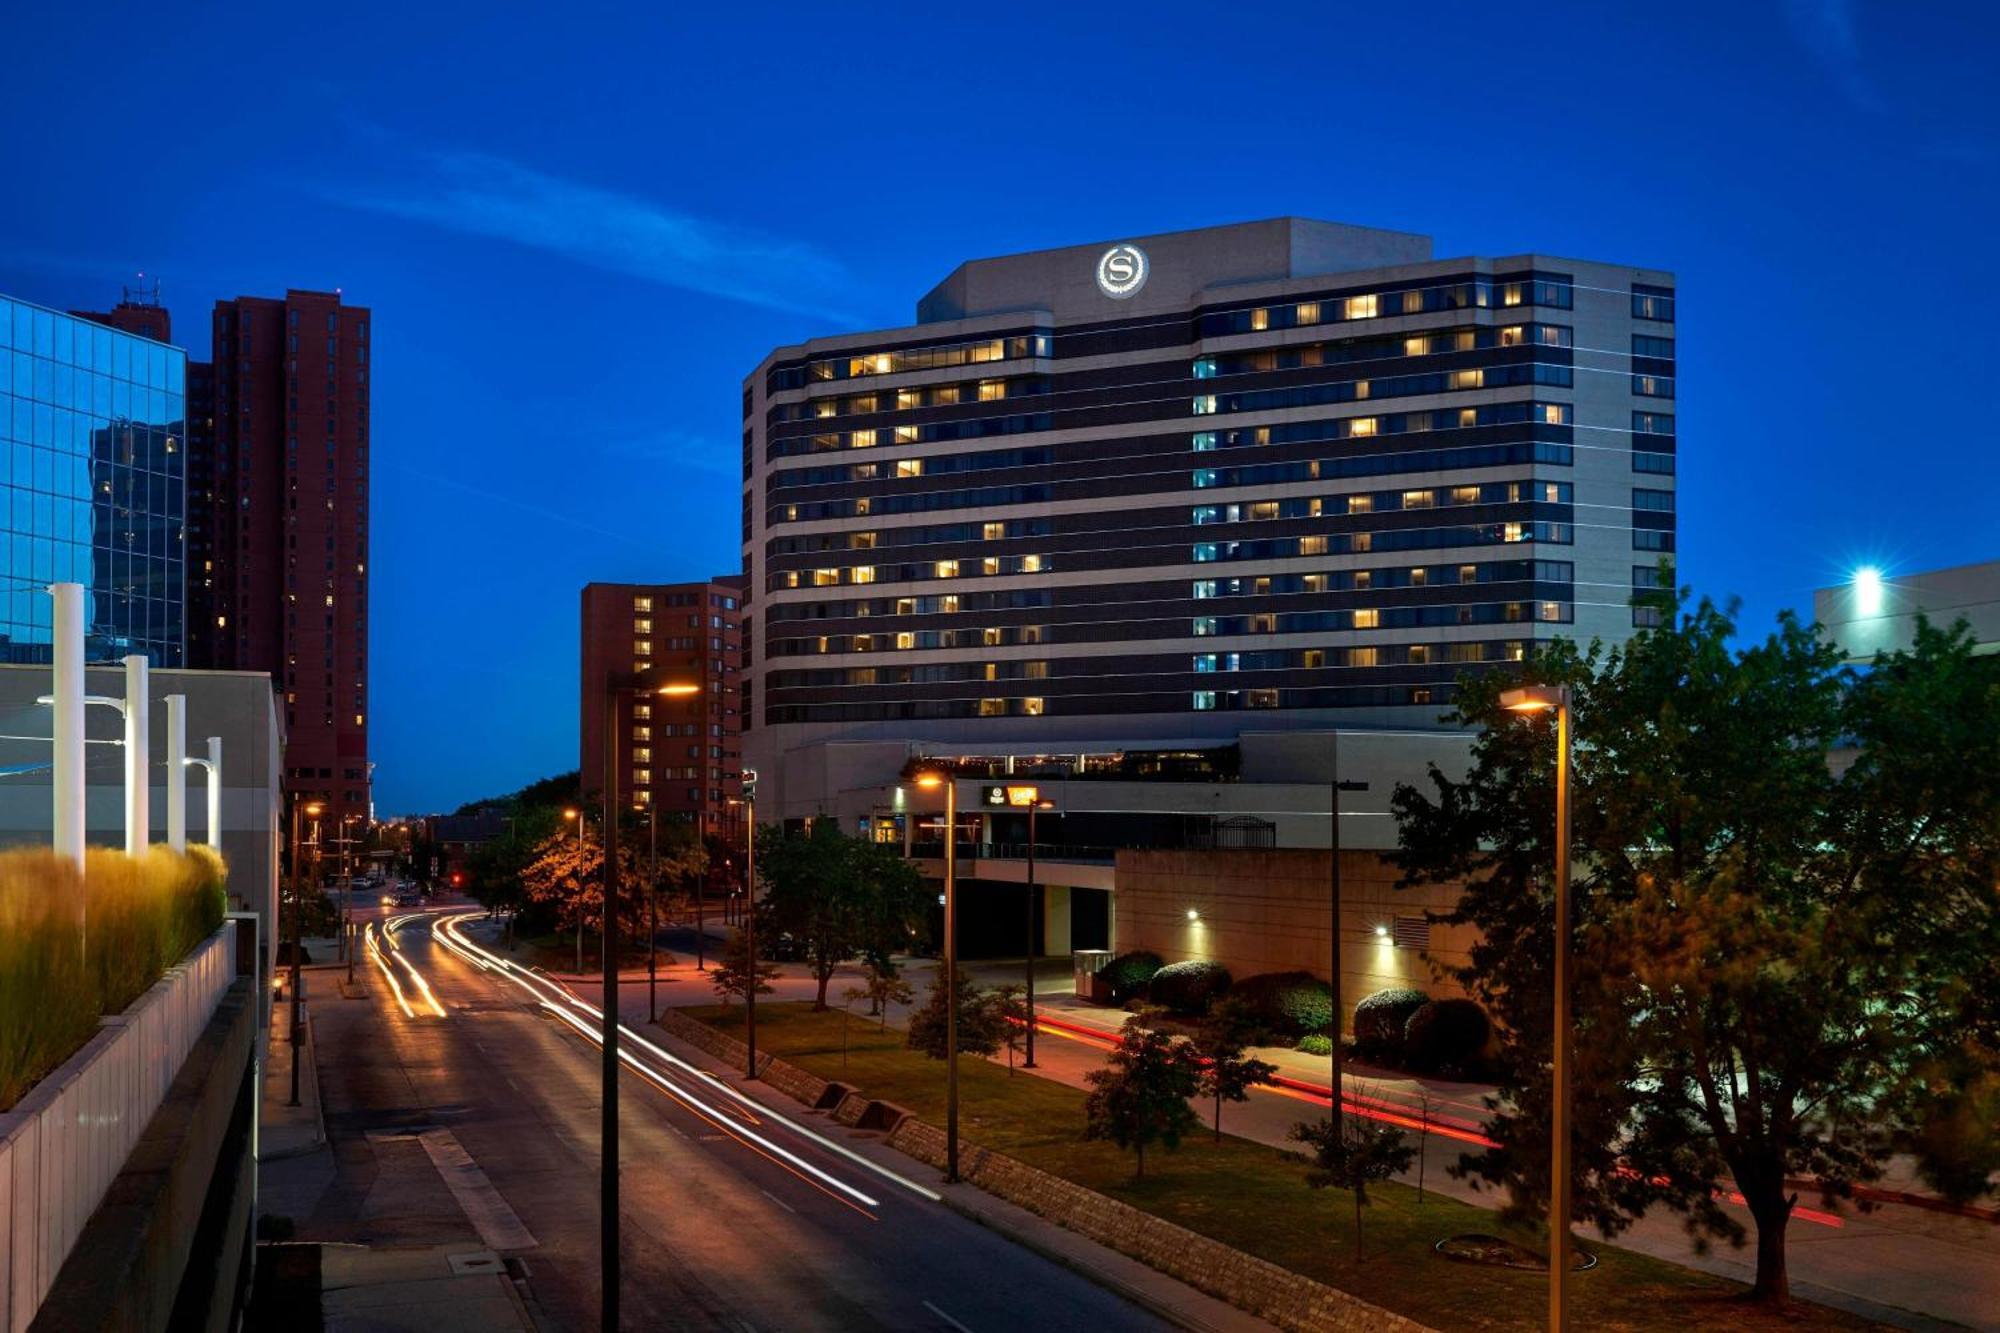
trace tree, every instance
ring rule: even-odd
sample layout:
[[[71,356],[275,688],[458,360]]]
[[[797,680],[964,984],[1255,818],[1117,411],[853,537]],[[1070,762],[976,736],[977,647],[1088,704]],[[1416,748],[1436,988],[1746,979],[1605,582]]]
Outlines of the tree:
[[[1214,1099],[1214,1138],[1221,1141],[1220,1120],[1224,1101],[1245,1102],[1252,1087],[1271,1084],[1278,1066],[1245,1054],[1260,1021],[1258,1015],[1247,1005],[1232,997],[1220,1001],[1199,1029],[1194,1041],[1197,1052],[1205,1062],[1200,1081],[1201,1095]]]
[[[1572,1018],[1575,1218],[1613,1235],[1655,1204],[1681,1212],[1698,1245],[1719,1237],[1741,1245],[1746,1229],[1720,1202],[1731,1186],[1743,1196],[1758,1234],[1756,1297],[1788,1299],[1783,1236],[1797,1199],[1785,1182],[1808,1177],[1829,1200],[1876,1176],[1898,1142],[1914,1146],[1940,1177],[1974,1188],[1952,1151],[1977,1164],[1977,1137],[1949,1131],[1951,1107],[1965,1107],[1994,1067],[1979,1045],[1993,1006],[1999,721],[1993,665],[1972,656],[1967,635],[1920,629],[1916,644],[1858,678],[1819,633],[1787,613],[1765,640],[1736,647],[1733,614],[1681,591],[1661,596],[1662,623],[1611,652],[1557,641],[1524,674],[1574,692]],[[1404,883],[1464,883],[1451,923],[1477,927],[1480,937],[1456,975],[1500,1022],[1499,1098],[1487,1131],[1500,1146],[1463,1157],[1452,1172],[1506,1187],[1511,1215],[1531,1217],[1547,1208],[1551,1030],[1553,725],[1504,712],[1497,696],[1515,682],[1493,675],[1460,682],[1456,720],[1481,728],[1463,781],[1431,771],[1428,791],[1401,785],[1394,795]],[[1844,737],[1861,741],[1861,757],[1842,774],[1829,759]],[[1947,701],[1970,725],[1933,716]]]
[[[711,985],[725,1007],[735,998],[748,999],[752,975],[748,936],[740,929],[731,932],[720,960],[710,970]],[[777,975],[776,965],[760,957],[755,964],[755,993],[759,995],[770,994],[774,988],[768,982]]]
[[[964,969],[959,967],[955,974],[958,1013],[957,1046],[960,1052],[983,1056],[992,1054],[1001,1047],[1003,1023],[992,995],[978,991]],[[923,1052],[932,1059],[943,1060],[948,1057],[948,1041],[946,988],[941,969],[930,987],[925,1004],[911,1012],[906,1045]]]
[[[1200,1060],[1190,1043],[1129,1019],[1105,1066],[1085,1075],[1091,1089],[1086,1100],[1086,1139],[1106,1139],[1136,1152],[1136,1177],[1142,1177],[1146,1147],[1155,1142],[1176,1150],[1182,1137],[1200,1123],[1188,1103],[1200,1090]]]
[[[814,1009],[825,1011],[828,985],[838,963],[861,954],[874,963],[887,964],[890,950],[906,941],[909,925],[922,913],[923,883],[915,867],[880,844],[845,836],[833,820],[815,820],[806,832],[771,826],[759,831],[759,872],[764,884],[763,906],[774,929],[788,933],[800,942],[817,985]]]
[[[879,1017],[879,1026],[885,1031],[889,1005],[895,1003],[908,1004],[912,998],[912,988],[900,978],[899,971],[892,963],[881,965],[871,963],[866,966],[863,983],[859,986],[849,988],[845,993],[849,1000],[867,998],[870,1003],[870,1015]]]
[[[1028,1013],[1024,986],[1017,984],[1009,984],[1000,987],[991,997],[997,1019],[1000,1039],[1007,1052],[1009,1075],[1013,1074],[1015,1067],[1015,1057],[1026,1045]]]
[[[1362,1115],[1344,1115],[1337,1120],[1323,1119],[1315,1123],[1298,1123],[1290,1130],[1290,1137],[1311,1147],[1313,1166],[1305,1178],[1310,1189],[1336,1187],[1351,1190],[1355,1211],[1355,1263],[1362,1262],[1363,1209],[1368,1205],[1367,1187],[1409,1169],[1416,1152],[1407,1145],[1403,1132]]]

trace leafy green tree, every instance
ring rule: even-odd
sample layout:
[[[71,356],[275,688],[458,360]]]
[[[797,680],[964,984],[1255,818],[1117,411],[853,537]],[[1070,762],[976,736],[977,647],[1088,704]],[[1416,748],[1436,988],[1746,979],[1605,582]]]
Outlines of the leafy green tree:
[[[1417,1154],[1400,1131],[1362,1115],[1344,1115],[1336,1121],[1331,1119],[1293,1125],[1289,1137],[1310,1147],[1313,1165],[1305,1180],[1312,1189],[1333,1187],[1351,1191],[1355,1210],[1355,1260],[1358,1265],[1363,1259],[1363,1210],[1369,1204],[1368,1187],[1409,1169]]]
[[[1109,1140],[1136,1153],[1135,1177],[1143,1177],[1145,1149],[1154,1142],[1174,1151],[1183,1136],[1200,1124],[1188,1101],[1200,1091],[1201,1062],[1191,1043],[1129,1019],[1105,1066],[1085,1074],[1091,1089],[1086,1100],[1086,1138]]]
[[[1921,631],[1917,645],[1857,680],[1822,636],[1787,613],[1764,640],[1737,646],[1733,613],[1678,593],[1662,597],[1663,623],[1610,652],[1559,641],[1525,670],[1531,680],[1571,686],[1574,702],[1572,968],[1573,1216],[1613,1235],[1655,1204],[1681,1212],[1694,1239],[1742,1243],[1746,1229],[1718,1201],[1733,1183],[1758,1229],[1756,1297],[1787,1300],[1784,1234],[1798,1197],[1785,1182],[1808,1177],[1830,1200],[1875,1177],[1898,1142],[1916,1145],[1941,1175],[1964,1182],[1980,1156],[1972,1135],[1948,1133],[1926,1150],[1922,1134],[1968,1103],[1993,1065],[1976,1052],[1991,1003],[1954,979],[1993,976],[1996,763],[1991,729],[1907,725],[1946,698],[1993,718],[1993,678],[1962,636]],[[1509,1214],[1531,1217],[1547,1208],[1550,1090],[1554,739],[1551,719],[1506,713],[1498,695],[1515,682],[1494,675],[1461,682],[1456,719],[1480,729],[1462,781],[1432,770],[1427,791],[1404,785],[1394,794],[1405,883],[1464,882],[1452,923],[1477,927],[1478,939],[1456,976],[1500,1022],[1499,1098],[1488,1132],[1500,1146],[1462,1158],[1453,1172],[1506,1188]],[[1848,736],[1862,741],[1861,759],[1842,773],[1833,752]]]
[[[1020,984],[1007,984],[992,993],[991,999],[997,1020],[1000,1040],[1007,1052],[1008,1069],[1010,1076],[1014,1073],[1016,1056],[1022,1053],[1026,1045],[1028,1012],[1024,986]]]
[[[959,1052],[987,1056],[1001,1048],[1003,1023],[993,995],[979,991],[962,967],[955,972],[955,987],[958,1011],[957,1044]],[[906,1044],[936,1060],[946,1060],[949,1051],[947,994],[940,968],[929,990],[925,1004],[911,1012]]]
[[[1221,1139],[1220,1121],[1224,1101],[1247,1102],[1251,1088],[1271,1084],[1278,1066],[1246,1054],[1261,1024],[1261,1018],[1250,1006],[1230,996],[1217,1003],[1194,1037],[1195,1049],[1205,1063],[1200,1080],[1200,1093],[1214,1101],[1213,1131],[1217,1142]]]
[[[725,1007],[736,997],[747,1001],[752,984],[753,973],[747,934],[739,929],[730,933],[721,958],[710,970],[710,984]],[[769,983],[777,974],[776,965],[760,957],[756,961],[754,972],[755,994],[760,995],[772,993],[773,988]]]
[[[839,963],[859,955],[883,965],[923,908],[922,879],[913,865],[884,846],[844,835],[833,820],[815,820],[806,832],[773,825],[759,831],[759,873],[764,885],[763,907],[773,928],[790,934],[801,943],[816,983],[815,1010],[825,1010],[828,984]]]

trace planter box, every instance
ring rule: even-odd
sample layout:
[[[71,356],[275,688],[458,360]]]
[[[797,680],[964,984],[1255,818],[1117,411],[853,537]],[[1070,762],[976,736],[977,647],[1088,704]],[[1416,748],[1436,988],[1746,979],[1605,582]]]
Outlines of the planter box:
[[[236,975],[236,921],[227,921],[118,1015],[106,1017],[95,1036],[0,1117],[0,1333],[19,1333],[27,1328],[89,1218],[101,1202]]]

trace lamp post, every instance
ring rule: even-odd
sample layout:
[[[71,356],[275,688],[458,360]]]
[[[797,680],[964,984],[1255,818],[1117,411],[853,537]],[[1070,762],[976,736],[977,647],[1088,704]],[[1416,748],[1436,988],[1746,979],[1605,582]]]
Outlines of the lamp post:
[[[756,824],[754,815],[757,775],[756,770],[745,768],[741,777],[745,815],[745,849],[746,857],[744,930],[748,965],[748,981],[746,987],[746,1035],[747,1057],[746,1078],[756,1079],[755,997],[757,982],[754,897],[755,893],[755,840]]]
[[[1549,1327],[1552,1333],[1561,1333],[1566,1327],[1566,1284],[1568,1276],[1572,1189],[1569,1060],[1571,1009],[1568,978],[1571,947],[1570,875],[1571,800],[1570,745],[1572,697],[1568,686],[1530,686],[1503,692],[1499,699],[1504,708],[1520,713],[1554,712],[1556,728],[1556,812],[1552,1051],[1552,1069]]]
[[[929,770],[915,776],[915,785],[928,789],[943,788],[946,800],[943,949],[947,1050],[947,1183],[957,1183],[959,1176],[958,1018],[956,985],[955,884],[956,804],[955,782],[949,772]]]
[[[577,824],[577,840],[578,864],[576,878],[577,882],[576,923],[576,971],[580,976],[583,970],[582,951],[582,906],[583,886],[582,857],[584,845],[584,830],[585,822],[583,812],[580,808],[567,808],[563,811],[565,819],[574,819]]]
[[[648,975],[649,1023],[657,1020],[656,981],[658,863],[657,821],[658,815],[657,807],[649,803],[646,809],[648,820],[650,851],[650,862],[647,900],[648,912],[648,933],[647,969]]]
[[[1343,891],[1339,797],[1343,790],[1367,790],[1366,782],[1342,781],[1339,777],[1339,735],[1336,729],[1332,732],[1330,794],[1330,986],[1333,1014],[1330,1059],[1330,1119],[1337,1132],[1344,1113],[1344,1079],[1342,971],[1341,926]]]
[[[351,836],[348,832],[348,824],[363,817],[358,814],[347,814],[341,818],[343,875],[342,892],[342,947],[347,966],[347,984],[352,987],[354,979],[355,950],[352,943],[351,898],[353,868],[350,854]]]
[[[291,836],[291,863],[293,885],[292,916],[292,943],[289,1045],[291,1049],[290,1094],[287,1105],[296,1106],[300,1104],[300,1061],[302,1049],[301,1004],[300,990],[301,980],[303,879],[299,836],[301,813],[317,819],[324,807],[319,801],[306,803],[294,800]]]
[[[1035,965],[1037,954],[1035,912],[1037,888],[1035,869],[1035,859],[1037,847],[1036,818],[1038,810],[1054,808],[1054,802],[1041,798],[1038,787],[1025,788],[1029,838],[1027,864],[1025,997],[1026,1013],[1026,1032],[1023,1068],[1037,1068],[1035,1057],[1036,1018],[1035,1011]],[[1008,792],[1010,804],[1014,803],[1014,792],[1021,789],[1009,787]]]
[[[618,856],[617,840],[620,751],[620,704],[626,694],[639,691],[664,696],[685,696],[699,691],[699,685],[683,683],[654,684],[642,673],[632,676],[612,676],[606,681],[602,842],[602,1050],[600,1207],[601,1327],[613,1333],[618,1329],[620,1261],[618,1156],[619,974],[617,963]],[[578,811],[580,848],[582,813]]]

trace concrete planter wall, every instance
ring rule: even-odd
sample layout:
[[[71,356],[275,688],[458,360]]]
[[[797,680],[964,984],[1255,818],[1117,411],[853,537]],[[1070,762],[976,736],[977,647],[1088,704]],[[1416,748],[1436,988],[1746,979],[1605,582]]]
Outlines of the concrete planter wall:
[[[84,1047],[35,1086],[9,1111],[0,1115],[0,1333],[18,1333],[27,1328],[89,1218],[101,1202],[236,975],[236,921],[227,921],[120,1014],[104,1019],[102,1028]]]

